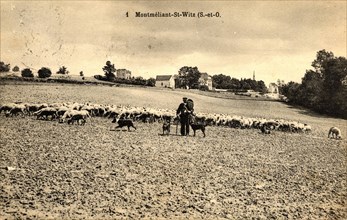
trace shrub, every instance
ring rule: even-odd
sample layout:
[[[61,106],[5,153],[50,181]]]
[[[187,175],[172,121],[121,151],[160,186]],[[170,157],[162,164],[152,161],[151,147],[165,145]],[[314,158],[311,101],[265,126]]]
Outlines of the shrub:
[[[209,89],[207,85],[200,85],[199,88],[199,90],[204,91],[208,91]]]
[[[94,78],[98,80],[106,80],[106,77],[101,75],[94,75]]]
[[[146,85],[149,86],[154,87],[155,85],[156,80],[154,78],[150,78],[146,81]]]
[[[14,66],[16,67],[13,67],[12,71],[15,72],[19,72],[19,70],[20,70],[18,66]]]
[[[5,64],[4,62],[0,61],[0,72],[9,72],[10,70],[10,64]]]
[[[46,78],[50,77],[52,73],[50,69],[45,67],[42,67],[38,72],[38,77],[41,78]]]
[[[67,67],[63,66],[62,67],[61,66],[57,72],[57,74],[68,74],[69,72],[67,69]]]
[[[34,77],[34,75],[30,69],[28,68],[24,69],[21,71],[22,78],[23,77]]]

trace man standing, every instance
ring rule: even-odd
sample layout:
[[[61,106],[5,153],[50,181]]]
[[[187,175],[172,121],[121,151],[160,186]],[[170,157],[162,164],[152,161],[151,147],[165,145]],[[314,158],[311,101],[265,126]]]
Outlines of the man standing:
[[[176,114],[180,117],[181,129],[181,135],[184,136],[189,135],[189,111],[187,107],[187,97],[183,97],[183,103],[180,104],[176,112]]]

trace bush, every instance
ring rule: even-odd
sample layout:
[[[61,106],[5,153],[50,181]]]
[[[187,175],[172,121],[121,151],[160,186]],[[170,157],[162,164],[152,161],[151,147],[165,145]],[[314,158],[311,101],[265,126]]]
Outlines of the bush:
[[[146,82],[146,86],[149,86],[154,87],[155,85],[156,80],[153,78],[149,78]]]
[[[45,67],[42,67],[38,72],[38,77],[41,78],[46,78],[50,77],[52,73],[50,69]]]
[[[200,85],[199,88],[199,90],[204,91],[208,91],[209,89],[207,85]]]
[[[101,75],[94,75],[94,78],[98,80],[106,80],[106,77]]]
[[[21,71],[22,78],[23,77],[34,77],[34,75],[30,69],[28,68],[24,69]]]
[[[16,67],[13,67],[12,71],[15,72],[19,72],[19,70],[20,70],[18,66],[14,66]]]
[[[57,74],[68,74],[69,72],[65,66],[62,66],[62,68],[61,66],[57,72]]]
[[[10,64],[5,64],[4,62],[0,61],[0,72],[9,72],[10,70]]]

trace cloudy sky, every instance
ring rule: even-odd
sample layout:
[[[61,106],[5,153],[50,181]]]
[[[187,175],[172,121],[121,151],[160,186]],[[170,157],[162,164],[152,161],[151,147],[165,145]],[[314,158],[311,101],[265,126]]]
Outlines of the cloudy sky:
[[[36,70],[43,66],[50,67],[55,73],[61,65],[67,66],[71,74],[78,74],[82,69],[86,75],[103,74],[102,67],[108,59],[118,68],[125,68],[131,70],[134,76],[153,77],[160,74],[176,74],[181,66],[197,66],[201,72],[206,72],[212,75],[221,73],[237,78],[251,78],[254,70],[257,80],[264,80],[267,84],[280,79],[300,82],[306,70],[311,68],[311,64],[318,50],[324,49],[331,51],[337,56],[346,56],[346,25],[347,1],[192,1],[185,2],[177,1],[38,1],[1,1],[1,60],[12,65],[18,65],[21,69],[27,66]],[[219,13],[220,17],[209,18],[187,17],[176,18],[172,17],[151,18],[135,17],[136,12],[147,13],[158,12],[165,13],[184,12],[199,13]]]

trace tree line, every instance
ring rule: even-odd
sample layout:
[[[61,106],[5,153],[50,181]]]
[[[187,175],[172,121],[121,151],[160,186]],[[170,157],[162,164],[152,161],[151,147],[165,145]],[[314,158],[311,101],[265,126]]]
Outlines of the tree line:
[[[112,61],[107,61],[105,66],[101,69],[104,71],[104,76],[100,75],[94,75],[94,78],[101,80],[113,82],[117,83],[126,84],[138,85],[154,87],[155,85],[155,79],[153,78],[145,79],[142,77],[141,76],[137,77],[131,77],[128,79],[116,77],[115,73],[116,71],[115,65],[110,62]]]
[[[331,51],[321,50],[317,52],[316,58],[312,63],[313,69],[307,70],[300,84],[292,81],[286,84],[282,84],[279,88],[280,93],[287,97],[290,103],[306,107],[320,113],[341,117],[347,119],[347,77],[347,61],[345,57],[336,57]]]
[[[241,91],[252,90],[265,93],[268,90],[263,80],[258,81],[250,79],[243,79],[239,80],[223,74],[212,75],[212,86],[218,89],[225,89],[231,91]],[[197,67],[191,67],[185,66],[180,68],[178,72],[178,78],[176,81],[176,87],[181,88],[185,88],[200,89],[205,90],[205,84],[200,82],[204,80],[200,78],[202,74]]]
[[[101,69],[103,70],[105,75],[104,76],[100,75],[94,75],[94,78],[101,80],[113,82],[117,83],[128,84],[148,86],[155,86],[155,79],[153,78],[145,79],[141,76],[137,77],[132,77],[128,79],[117,78],[115,74],[116,70],[116,69],[113,64],[109,61],[107,61],[105,66]],[[37,74],[38,78],[46,78],[50,77],[52,74],[51,68],[43,67],[37,71]],[[24,77],[30,78],[34,77],[34,73],[31,68],[26,68],[22,70],[21,71],[21,76]],[[10,64],[5,64],[4,62],[0,61],[0,72],[7,72],[11,71]],[[69,74],[67,67],[63,66],[62,65],[56,73],[58,74],[67,75]],[[17,72],[21,70],[18,68],[20,67],[16,66],[12,69],[13,72]],[[83,81],[84,79],[84,74],[81,70],[79,74],[82,78]]]

